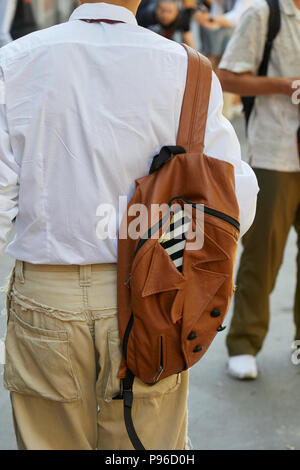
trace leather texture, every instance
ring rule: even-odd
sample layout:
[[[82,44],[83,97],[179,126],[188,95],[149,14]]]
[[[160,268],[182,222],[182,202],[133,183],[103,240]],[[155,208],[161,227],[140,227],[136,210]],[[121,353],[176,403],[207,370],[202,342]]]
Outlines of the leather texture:
[[[211,209],[204,213],[204,228],[198,225],[197,229],[204,233],[204,243],[202,249],[184,251],[182,274],[178,270],[155,236],[144,241],[118,237],[118,315],[119,329],[123,351],[123,359],[119,372],[119,378],[125,378],[127,368],[145,383],[152,384],[164,378],[187,369],[202,358],[221,326],[228,309],[233,292],[233,276],[239,233],[238,227],[239,209],[235,193],[234,168],[227,162],[209,157],[203,154],[205,132],[211,85],[212,73],[210,61],[185,45],[188,56],[188,69],[177,140],[177,145],[183,147],[187,152],[175,155],[158,170],[136,181],[136,189],[121,224],[121,233],[129,227],[135,216],[127,215],[133,204],[141,203],[150,208],[152,204],[169,203],[174,197],[181,205],[184,199]],[[149,212],[148,219],[144,221],[145,233],[153,224]],[[159,230],[162,234],[170,220],[166,215]],[[195,208],[191,207],[193,229],[196,229]],[[225,214],[225,220],[217,215]],[[237,221],[234,226],[230,220]]]

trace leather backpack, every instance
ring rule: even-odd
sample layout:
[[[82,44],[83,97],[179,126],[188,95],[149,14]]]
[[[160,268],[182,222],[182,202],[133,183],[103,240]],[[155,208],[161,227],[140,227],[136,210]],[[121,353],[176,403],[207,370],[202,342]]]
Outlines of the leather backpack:
[[[188,70],[176,146],[162,148],[160,153],[154,158],[149,174],[136,181],[136,188],[121,224],[118,245],[118,318],[123,357],[118,376],[122,384],[122,394],[118,398],[124,399],[124,416],[128,434],[135,449],[140,450],[144,449],[135,431],[131,416],[133,397],[132,389],[135,376],[150,386],[167,377],[188,369],[202,358],[217,333],[224,329],[222,324],[233,293],[233,277],[239,234],[239,208],[235,193],[234,167],[227,162],[203,154],[205,131],[211,86],[212,72],[210,62],[196,51],[184,45],[188,55]],[[154,205],[163,205],[170,207],[176,201],[176,212],[166,211],[154,225],[149,214],[144,222],[143,236],[137,238],[130,237],[128,228],[134,219],[130,209],[136,204],[142,204],[149,209]],[[186,218],[181,209],[184,205],[190,208],[187,218],[190,225],[203,236],[203,246],[198,249],[187,249],[187,242],[184,236],[177,241],[173,236],[178,228],[186,227]],[[197,226],[197,210],[202,213],[203,223]]]

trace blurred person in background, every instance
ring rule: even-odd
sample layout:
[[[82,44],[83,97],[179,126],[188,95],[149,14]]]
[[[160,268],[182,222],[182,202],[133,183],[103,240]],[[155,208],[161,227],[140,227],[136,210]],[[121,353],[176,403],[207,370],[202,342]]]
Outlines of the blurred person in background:
[[[15,15],[17,0],[0,0],[0,47],[1,47],[9,43],[12,39],[10,32],[12,23]]]
[[[209,7],[207,9],[206,5],[202,4],[200,10],[194,13],[194,19],[201,25],[200,32],[202,48],[201,52],[209,58],[213,65],[214,69],[216,69],[220,61],[222,55],[229,41],[232,34],[233,28],[225,28],[213,23],[213,19],[222,15],[232,10],[236,0],[212,0]]]
[[[242,16],[253,3],[253,0],[211,0],[211,9],[203,8],[195,13],[194,20],[200,24],[203,44],[203,48],[202,52],[210,58],[215,68],[218,66],[221,57],[233,32],[234,28],[238,25]],[[232,94],[224,93],[224,113],[227,118],[231,120],[236,116],[242,114],[242,104],[239,96]]]
[[[38,29],[32,5],[31,0],[18,0],[17,2],[15,14],[12,24],[11,29],[11,35],[13,39],[17,39],[33,32]]]
[[[183,42],[194,49],[195,45],[192,31],[190,29],[191,20],[196,4],[193,0],[186,0],[185,4],[181,5],[175,0],[143,0],[137,12],[137,20],[139,25],[147,28],[163,36],[168,39],[173,39],[176,32],[181,33]]]
[[[233,4],[229,5],[229,10],[225,12],[223,0],[216,0],[213,4],[219,8],[215,8],[214,11],[199,11],[195,14],[194,19],[201,25],[209,29],[215,30],[221,27],[226,28],[233,28],[237,26],[242,16],[246,11],[253,3],[254,0],[236,0]]]
[[[264,54],[267,37],[270,12],[266,0],[257,0],[247,11],[235,31],[220,64],[219,74],[224,90],[246,96],[256,96],[248,127],[248,160],[255,172],[260,186],[255,220],[250,230],[243,239],[244,250],[241,259],[237,279],[238,288],[235,297],[233,318],[227,340],[229,356],[229,374],[240,379],[255,379],[257,375],[256,355],[261,349],[269,327],[269,297],[274,287],[281,264],[289,231],[293,225],[298,235],[298,271],[296,293],[294,303],[294,320],[296,328],[295,339],[300,340],[300,172],[298,138],[299,140],[299,104],[291,97],[297,91],[293,88],[300,78],[300,0],[279,0],[281,23],[280,31],[275,38],[268,66],[267,76],[257,76]]]

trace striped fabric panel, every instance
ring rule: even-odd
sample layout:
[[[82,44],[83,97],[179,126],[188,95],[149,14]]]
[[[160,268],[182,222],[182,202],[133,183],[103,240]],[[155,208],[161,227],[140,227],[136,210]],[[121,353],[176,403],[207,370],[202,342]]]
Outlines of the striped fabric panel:
[[[190,223],[191,219],[185,216],[183,210],[179,209],[173,216],[170,224],[165,232],[159,240],[159,242],[166,251],[171,258],[177,269],[182,273],[184,251],[186,242],[186,234],[189,228]]]

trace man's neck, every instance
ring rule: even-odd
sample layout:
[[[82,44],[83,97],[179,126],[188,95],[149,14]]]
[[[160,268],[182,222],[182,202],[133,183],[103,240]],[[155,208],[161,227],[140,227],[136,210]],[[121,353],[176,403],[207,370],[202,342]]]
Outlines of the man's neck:
[[[297,8],[300,10],[300,0],[293,0],[296,7]]]

